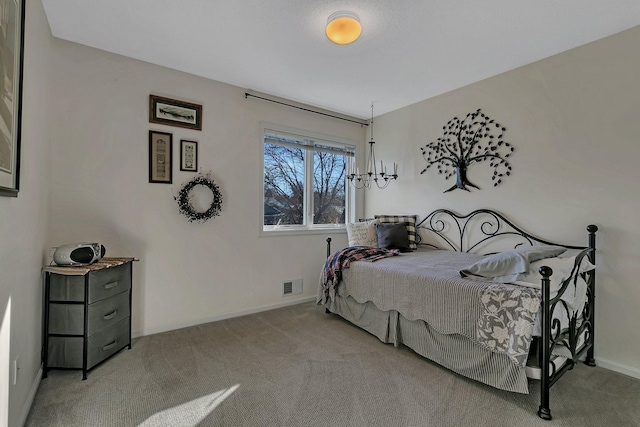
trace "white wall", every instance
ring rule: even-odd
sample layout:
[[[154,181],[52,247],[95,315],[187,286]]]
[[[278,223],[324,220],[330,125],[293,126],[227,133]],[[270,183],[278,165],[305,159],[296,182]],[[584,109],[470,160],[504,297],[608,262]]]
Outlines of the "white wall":
[[[80,241],[101,241],[110,256],[132,256],[141,260],[134,264],[133,334],[143,335],[222,318],[302,300],[310,300],[316,293],[317,282],[325,254],[324,235],[258,238],[258,218],[261,199],[261,147],[260,122],[264,121],[363,142],[366,130],[360,126],[256,99],[245,99],[243,89],[60,40],[54,38],[52,45],[54,64],[50,71],[54,82],[51,109],[53,118],[50,130],[52,179],[51,246]],[[179,139],[198,140],[199,162],[204,172],[211,171],[222,192],[224,203],[221,215],[203,224],[190,223],[179,213],[173,195],[196,174],[179,171]],[[198,131],[148,123],[149,93],[203,104],[203,131]],[[150,129],[173,133],[173,185],[148,183],[148,133]],[[304,295],[282,297],[282,281],[299,278],[304,280]],[[345,245],[346,234],[334,236]]]
[[[19,368],[16,385],[9,385],[8,419],[0,419],[0,425],[18,426],[24,422],[39,381],[40,373],[40,356],[42,325],[42,291],[41,268],[45,260],[45,249],[48,238],[49,188],[49,171],[48,96],[50,59],[48,46],[51,36],[40,2],[28,1],[26,12],[26,21],[21,168],[20,173],[20,191],[17,198],[0,198],[0,319],[4,316],[10,299],[11,302],[9,355],[11,362],[17,359]],[[3,362],[1,369],[10,372],[8,365]],[[4,340],[0,345],[6,346]]]
[[[594,223],[601,228],[597,236],[598,254],[596,326],[596,359],[602,365],[640,378],[640,311],[639,260],[640,254],[640,199],[638,187],[640,180],[640,147],[637,124],[640,117],[640,57],[636,54],[640,42],[640,26],[619,34],[376,118],[375,125],[377,156],[389,162],[396,161],[401,165],[399,181],[385,190],[368,192],[364,212],[369,216],[379,213],[415,213],[423,216],[437,208],[448,208],[463,214],[478,208],[495,208],[543,238],[566,243],[587,245],[586,225]],[[426,165],[419,148],[443,135],[442,126],[455,116],[461,117],[478,108],[506,127],[505,139],[517,148],[511,159],[513,174],[495,189],[490,182],[492,170],[484,163],[471,166],[468,177],[482,190],[442,192],[455,183],[451,178],[446,182],[433,166],[423,176],[419,173]],[[465,66],[463,62],[451,66]]]

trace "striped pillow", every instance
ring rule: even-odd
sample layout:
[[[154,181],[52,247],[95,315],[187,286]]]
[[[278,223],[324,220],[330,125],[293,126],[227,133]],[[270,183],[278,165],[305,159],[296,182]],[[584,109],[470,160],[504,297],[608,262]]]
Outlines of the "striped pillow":
[[[410,246],[411,249],[417,249],[416,229],[417,215],[375,215],[374,218],[379,219],[381,223],[406,223]]]

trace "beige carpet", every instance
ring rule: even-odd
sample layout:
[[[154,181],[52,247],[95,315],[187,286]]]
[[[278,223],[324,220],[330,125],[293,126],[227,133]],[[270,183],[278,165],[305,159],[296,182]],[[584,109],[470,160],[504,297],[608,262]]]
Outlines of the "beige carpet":
[[[53,371],[42,381],[26,424],[35,426],[376,426],[640,426],[640,380],[599,368],[579,365],[556,384],[551,390],[551,408],[554,419],[550,422],[541,421],[536,414],[539,403],[538,381],[530,381],[531,395],[504,392],[464,378],[418,356],[407,348],[394,348],[334,315],[326,315],[322,308],[309,303],[135,339],[131,350],[124,350],[90,372],[86,381],[81,381],[80,371]]]

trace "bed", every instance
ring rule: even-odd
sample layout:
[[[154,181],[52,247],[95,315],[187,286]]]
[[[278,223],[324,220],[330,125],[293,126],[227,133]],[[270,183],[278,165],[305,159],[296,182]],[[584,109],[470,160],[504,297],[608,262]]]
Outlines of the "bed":
[[[317,303],[325,307],[326,313],[334,313],[378,337],[383,342],[407,346],[417,353],[457,373],[500,389],[518,393],[528,393],[528,378],[538,379],[542,390],[538,416],[549,421],[552,417],[549,402],[551,386],[582,358],[588,366],[594,366],[595,296],[595,225],[588,225],[588,246],[553,243],[528,233],[496,211],[483,208],[463,216],[443,208],[429,214],[419,222],[402,222],[411,237],[412,251],[405,252],[362,246],[349,247],[332,252],[331,239],[327,237],[327,258],[319,281]],[[519,274],[512,276],[498,270],[508,264],[510,269],[517,258]],[[392,222],[405,221],[407,217],[381,216]]]

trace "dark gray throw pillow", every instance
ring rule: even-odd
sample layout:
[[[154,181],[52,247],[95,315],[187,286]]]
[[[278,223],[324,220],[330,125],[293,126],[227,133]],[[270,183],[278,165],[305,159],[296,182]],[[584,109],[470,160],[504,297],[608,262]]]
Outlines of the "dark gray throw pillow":
[[[411,252],[409,237],[406,225],[406,223],[380,223],[376,225],[376,232],[378,240],[378,247],[386,249],[397,249],[401,252]]]

